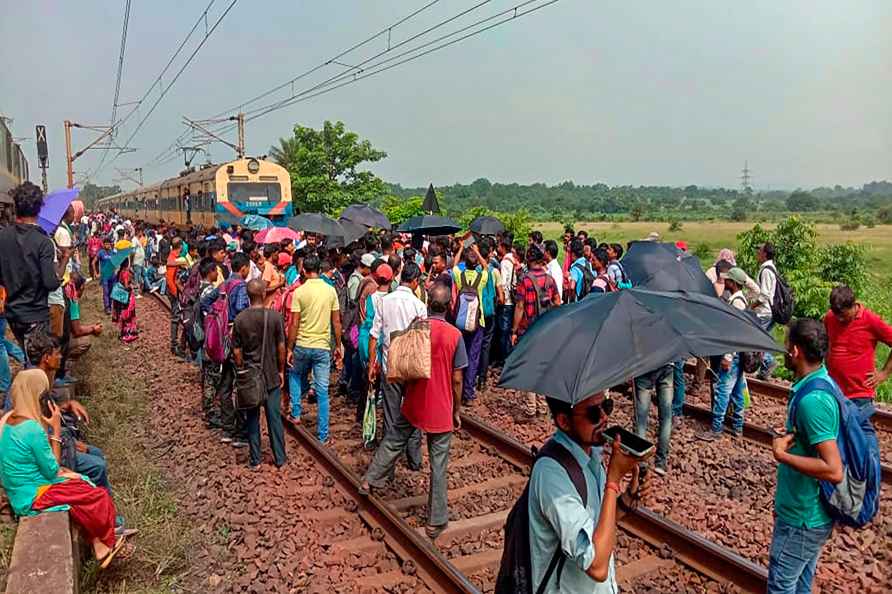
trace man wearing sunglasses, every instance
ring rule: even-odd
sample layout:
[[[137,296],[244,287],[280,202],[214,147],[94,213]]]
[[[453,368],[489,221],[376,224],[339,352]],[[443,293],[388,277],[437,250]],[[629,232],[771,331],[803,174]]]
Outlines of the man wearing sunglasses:
[[[529,511],[532,581],[535,592],[538,584],[545,582],[544,593],[618,593],[613,555],[616,544],[617,521],[624,511],[633,507],[644,493],[639,482],[638,464],[641,460],[628,455],[619,448],[619,440],[609,444],[603,434],[613,408],[613,401],[606,392],[600,392],[574,405],[551,398],[546,399],[556,427],[553,439],[570,453],[581,469],[585,481],[587,496],[584,502],[567,469],[558,461],[549,457],[540,457],[535,463],[529,484]],[[559,548],[563,551],[564,562],[547,575],[552,559]],[[611,452],[609,464],[605,467],[602,455],[604,450]],[[621,491],[620,483],[627,477],[631,479],[625,492]]]

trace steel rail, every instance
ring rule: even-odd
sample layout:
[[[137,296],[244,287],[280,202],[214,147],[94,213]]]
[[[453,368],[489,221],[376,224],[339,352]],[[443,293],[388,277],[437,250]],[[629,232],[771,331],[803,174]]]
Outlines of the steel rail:
[[[748,440],[766,447],[771,448],[775,434],[773,429],[745,422],[743,429],[743,437]],[[684,403],[684,410],[685,414],[703,423],[708,424],[712,423],[712,414],[711,410],[705,407],[689,403]],[[892,485],[892,465],[881,463],[882,482]],[[725,419],[725,425],[731,428],[732,422],[730,417]]]
[[[708,540],[701,535],[640,506],[635,510],[627,514],[617,523],[621,528],[658,549],[668,544],[679,562],[716,581],[723,583],[731,583],[747,592],[763,594],[767,587],[767,569],[744,558],[728,548]],[[475,439],[491,447],[509,462],[527,470],[533,462],[533,453],[530,447],[467,413],[461,413],[462,428]]]
[[[424,538],[381,499],[373,494],[365,495],[360,494],[360,479],[338,459],[337,455],[327,449],[304,427],[282,419],[287,430],[355,503],[357,511],[364,520],[368,519],[383,532],[383,541],[401,558],[403,572],[417,574],[433,592],[445,594],[480,594],[478,589],[428,541]],[[171,305],[156,293],[151,293],[168,312]]]
[[[751,376],[747,376],[747,384],[752,392],[768,396],[774,399],[779,400],[785,403],[789,401],[789,387],[772,381],[759,379]],[[892,411],[877,409],[871,419],[872,422],[877,429],[889,432],[892,432]],[[685,363],[685,371],[694,375],[697,367],[691,363]]]

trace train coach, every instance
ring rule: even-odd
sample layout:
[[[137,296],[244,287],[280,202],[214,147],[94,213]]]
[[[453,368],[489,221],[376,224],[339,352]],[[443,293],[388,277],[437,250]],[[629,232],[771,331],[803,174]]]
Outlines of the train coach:
[[[222,164],[203,165],[199,170],[188,170],[176,177],[97,201],[97,209],[114,210],[123,216],[155,223],[162,222],[183,226],[188,225],[216,226],[237,223],[243,216],[251,214],[264,216],[277,225],[283,225],[293,213],[290,176],[285,168],[264,159],[246,158]]]

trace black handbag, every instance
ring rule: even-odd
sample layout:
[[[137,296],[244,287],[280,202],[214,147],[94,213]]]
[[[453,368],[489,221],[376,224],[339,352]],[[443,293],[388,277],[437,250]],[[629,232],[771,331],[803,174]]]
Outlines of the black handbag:
[[[267,391],[263,367],[266,347],[269,310],[264,309],[261,355],[259,364],[252,362],[243,361],[243,365],[236,369],[235,376],[236,408],[240,410],[257,408],[267,398]]]

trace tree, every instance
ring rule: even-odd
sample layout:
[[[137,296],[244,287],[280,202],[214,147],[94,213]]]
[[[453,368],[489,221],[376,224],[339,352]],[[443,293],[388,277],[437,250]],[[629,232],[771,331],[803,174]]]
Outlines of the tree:
[[[295,124],[292,138],[281,138],[278,147],[271,147],[270,154],[273,160],[287,169],[291,177],[293,202],[296,208],[303,212],[318,212],[333,215],[344,207],[354,203],[367,201],[384,193],[386,189],[385,183],[371,172],[357,170],[363,163],[380,161],[387,156],[386,152],[375,149],[368,140],[360,139],[356,133],[347,131],[343,122],[332,123],[326,120],[321,131]]]
[[[423,196],[415,196],[408,198],[404,198],[393,195],[387,195],[381,203],[381,209],[390,221],[395,227],[411,217],[424,214],[422,208]]]
[[[119,185],[105,186],[98,186],[88,182],[81,189],[78,197],[84,204],[85,207],[89,212],[97,200],[123,192]]]
[[[801,212],[814,211],[820,209],[820,200],[808,192],[797,190],[792,193],[787,199],[787,209],[794,212]]]

